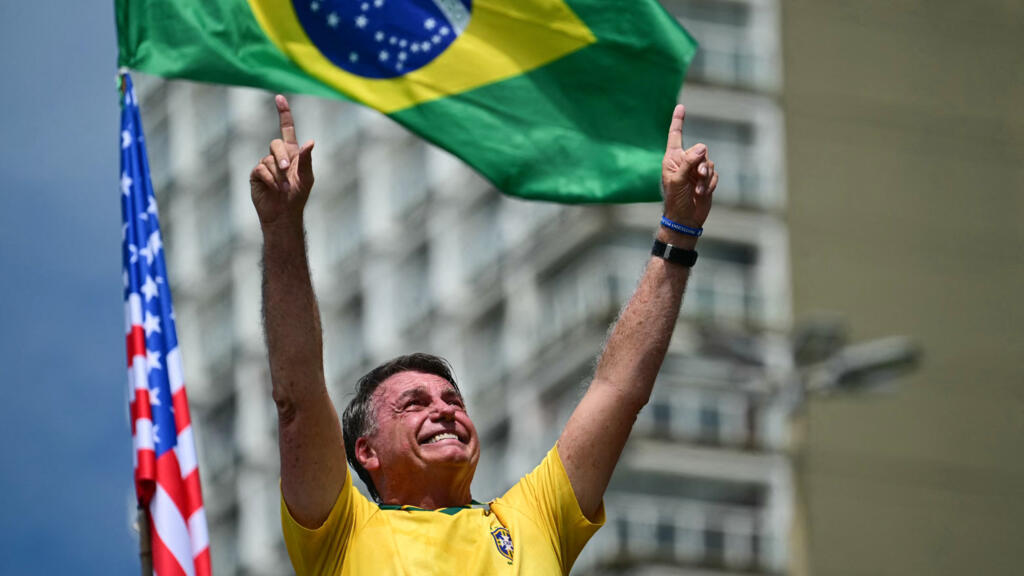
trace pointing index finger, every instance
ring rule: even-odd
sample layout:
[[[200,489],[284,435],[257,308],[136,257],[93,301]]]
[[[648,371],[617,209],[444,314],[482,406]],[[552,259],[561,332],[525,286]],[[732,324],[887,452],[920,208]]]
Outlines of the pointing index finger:
[[[293,120],[290,108],[287,99],[281,94],[275,96],[275,101],[279,116],[280,127],[283,141],[287,144],[297,144],[296,134]]]
[[[669,130],[667,146],[667,151],[682,149],[682,133],[685,114],[685,107],[679,103],[674,110]]]

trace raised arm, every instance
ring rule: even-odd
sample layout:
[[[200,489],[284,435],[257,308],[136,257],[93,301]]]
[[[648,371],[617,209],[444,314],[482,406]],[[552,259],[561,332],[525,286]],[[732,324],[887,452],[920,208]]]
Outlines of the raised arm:
[[[636,290],[617,321],[598,363],[594,378],[582,400],[573,413],[558,442],[559,451],[575,494],[584,514],[593,519],[599,509],[605,491],[639,410],[648,402],[675,325],[689,273],[688,267],[652,256]],[[682,132],[685,110],[680,104],[674,111],[669,131],[667,148],[663,163],[664,214],[673,221],[694,228],[701,228],[708,215],[718,178],[705,145],[698,144],[686,150],[682,148]],[[693,250],[697,239],[662,227],[656,232],[659,240],[679,249]]]
[[[263,232],[263,312],[265,333],[269,356],[273,398],[278,412],[282,494],[293,517],[306,527],[317,527],[326,519],[345,479],[347,468],[341,427],[326,388],[323,366],[322,335],[318,306],[312,286],[306,251],[303,212],[313,184],[312,140],[299,147],[290,109],[286,99],[278,94],[276,99],[282,138],[271,141],[270,152],[253,170],[250,177],[252,198]]]

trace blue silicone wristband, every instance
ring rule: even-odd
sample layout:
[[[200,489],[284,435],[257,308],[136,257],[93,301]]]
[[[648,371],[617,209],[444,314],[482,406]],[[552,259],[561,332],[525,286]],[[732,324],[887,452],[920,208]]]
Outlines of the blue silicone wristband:
[[[677,223],[663,215],[661,218],[661,226],[676,231],[685,235],[696,237],[700,237],[703,232],[703,228],[694,228]]]

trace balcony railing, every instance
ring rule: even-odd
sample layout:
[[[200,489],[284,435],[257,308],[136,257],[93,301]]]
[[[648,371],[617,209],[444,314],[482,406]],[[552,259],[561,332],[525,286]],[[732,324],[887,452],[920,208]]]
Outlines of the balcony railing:
[[[772,573],[778,570],[768,559],[771,555],[767,550],[784,542],[784,535],[770,532],[762,508],[720,505],[695,500],[669,499],[610,493],[606,498],[607,525],[595,535],[578,560],[573,573],[581,575],[616,567],[620,569],[647,564],[673,565],[758,573]]]

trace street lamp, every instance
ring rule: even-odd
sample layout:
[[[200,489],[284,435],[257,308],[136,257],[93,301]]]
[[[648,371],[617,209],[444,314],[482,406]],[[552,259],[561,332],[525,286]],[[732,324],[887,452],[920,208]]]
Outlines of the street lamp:
[[[891,336],[844,347],[822,362],[806,367],[802,385],[808,394],[820,394],[827,395],[839,392],[858,392],[879,388],[897,377],[913,371],[919,364],[921,357],[921,349],[907,336]]]

